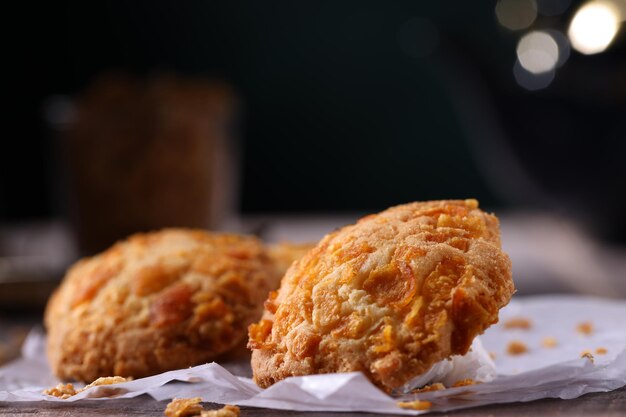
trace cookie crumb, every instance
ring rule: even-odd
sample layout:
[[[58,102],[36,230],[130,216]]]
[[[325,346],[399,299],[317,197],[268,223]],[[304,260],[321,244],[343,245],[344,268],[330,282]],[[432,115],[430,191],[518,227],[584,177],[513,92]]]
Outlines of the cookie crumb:
[[[99,386],[116,384],[130,381],[133,378],[126,378],[119,376],[115,376],[111,377],[101,377],[95,380],[91,383],[86,386],[78,392],[80,392],[95,386]]]
[[[582,322],[578,324],[577,328],[576,328],[578,332],[585,335],[589,335],[593,333],[594,329],[594,327],[592,323],[588,321],[586,322]]]
[[[59,384],[55,387],[44,390],[42,394],[53,396],[58,398],[65,399],[77,394],[80,391],[76,391],[72,383],[66,384]]]
[[[513,340],[508,344],[507,349],[507,353],[510,355],[520,355],[528,352],[528,347],[522,342],[517,340]]]
[[[521,317],[514,317],[504,322],[504,328],[507,329],[514,329],[514,328],[526,330],[530,329],[532,326],[532,322],[529,320],[525,318]]]
[[[545,348],[553,348],[557,346],[558,344],[558,340],[552,337],[544,337],[542,341],[542,346]]]
[[[591,352],[589,351],[583,351],[581,354],[581,358],[585,358],[589,359],[593,364],[594,362],[594,358]]]
[[[54,396],[62,399],[66,399],[90,388],[97,386],[116,384],[132,380],[132,378],[126,378],[118,376],[114,376],[112,377],[101,377],[97,379],[83,388],[76,390],[72,383],[64,384],[58,384],[56,387],[47,389],[43,391],[43,394],[48,395]]]
[[[432,407],[432,403],[430,401],[414,400],[415,401],[401,402],[397,402],[398,406],[402,408],[408,409],[419,410],[419,411],[424,410],[428,410]]]
[[[470,378],[465,379],[454,382],[453,387],[460,387],[478,384],[480,382],[477,382]]]
[[[175,398],[169,403],[168,403],[164,412],[165,416],[170,417],[188,417],[200,415],[202,413],[203,409],[201,405],[201,397],[196,397],[194,398]]]
[[[603,355],[607,353],[609,351],[606,348],[600,347],[596,349],[595,353],[599,355]]]
[[[489,357],[493,360],[495,360],[497,356],[495,352],[489,352]]]
[[[421,393],[435,391],[446,389],[445,385],[441,383],[437,382],[439,383],[434,383],[411,391],[411,393]]]
[[[200,415],[200,417],[238,417],[240,414],[240,410],[238,406],[226,405],[222,408],[217,410],[203,410]]]
[[[201,404],[201,397],[195,397],[193,398],[174,398],[166,407],[164,414],[168,417],[238,417],[240,414],[240,410],[238,406],[230,405],[226,405],[220,409],[214,410],[204,410]]]

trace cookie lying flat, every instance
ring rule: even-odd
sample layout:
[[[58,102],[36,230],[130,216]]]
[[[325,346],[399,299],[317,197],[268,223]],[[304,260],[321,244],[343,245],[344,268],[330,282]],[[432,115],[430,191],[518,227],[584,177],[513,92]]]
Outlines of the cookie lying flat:
[[[254,238],[189,230],[169,229],[158,232],[135,235],[115,245],[100,255],[80,261],[69,270],[60,287],[49,301],[45,315],[45,322],[48,333],[48,356],[54,373],[60,378],[90,381],[102,376],[116,375],[140,377],[206,362],[234,346],[245,337],[247,326],[260,317],[264,300],[276,275],[275,267],[261,242]]]
[[[289,376],[322,373],[361,371],[377,385],[389,392],[429,369],[433,364],[454,354],[466,354],[475,336],[498,320],[498,312],[509,300],[514,290],[509,257],[501,251],[497,218],[480,210],[475,200],[413,203],[391,208],[327,235],[318,245],[290,268],[283,279],[279,291],[270,293],[263,319],[249,328],[249,347],[253,349],[252,364],[255,382],[263,388]]]

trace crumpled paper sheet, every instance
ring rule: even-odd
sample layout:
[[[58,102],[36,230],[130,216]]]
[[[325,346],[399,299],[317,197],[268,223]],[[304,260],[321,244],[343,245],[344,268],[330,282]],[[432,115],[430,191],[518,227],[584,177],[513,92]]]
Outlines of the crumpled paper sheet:
[[[397,402],[419,399],[433,403],[430,411],[444,411],[488,404],[533,400],[543,398],[574,398],[589,392],[609,391],[626,385],[626,302],[573,296],[543,296],[530,298],[517,298],[501,311],[499,324],[489,329],[481,338],[486,350],[494,355],[497,374],[490,382],[393,398],[377,389],[360,373],[330,374],[288,378],[263,391],[248,378],[235,376],[217,363],[208,364],[114,385],[94,387],[65,400],[43,395],[42,390],[56,385],[58,381],[51,375],[44,354],[43,335],[32,334],[24,346],[22,358],[0,369],[0,401],[77,401],[87,399],[130,398],[147,393],[159,401],[179,397],[201,397],[203,401],[280,409],[306,411],[360,411],[391,414],[421,414],[427,412],[399,408]],[[504,323],[515,317],[527,318],[531,323],[530,329],[506,329]],[[515,339],[528,346],[528,352],[514,356],[507,353],[507,345]],[[462,364],[458,377],[477,376],[489,369]],[[576,330],[581,322],[591,322],[594,331],[587,335]],[[546,336],[555,339],[557,344],[549,349],[542,344]],[[584,350],[591,352],[594,358],[580,357]],[[595,353],[599,347],[607,351],[603,354]]]

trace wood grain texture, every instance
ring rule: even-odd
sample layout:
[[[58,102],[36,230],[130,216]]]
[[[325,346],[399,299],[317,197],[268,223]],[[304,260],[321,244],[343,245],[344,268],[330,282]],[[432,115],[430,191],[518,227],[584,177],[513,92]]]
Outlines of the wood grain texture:
[[[546,399],[525,403],[517,403],[486,406],[432,415],[444,417],[485,417],[489,416],[508,417],[566,416],[571,417],[626,417],[626,387],[611,392],[589,394],[573,400]],[[128,417],[135,416],[152,417],[163,416],[163,411],[168,401],[156,401],[146,395],[132,399],[101,401],[83,401],[75,403],[28,402],[18,403],[0,403],[0,416],[10,416],[73,417],[94,416]],[[306,416],[357,417],[380,416],[380,414],[360,413],[311,413],[242,407],[241,417],[298,416]],[[206,409],[222,408],[220,404],[204,403]]]

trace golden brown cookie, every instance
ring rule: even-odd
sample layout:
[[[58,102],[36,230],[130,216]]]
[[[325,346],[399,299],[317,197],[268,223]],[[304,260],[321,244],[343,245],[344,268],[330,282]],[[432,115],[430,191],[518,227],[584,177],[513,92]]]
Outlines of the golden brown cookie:
[[[140,377],[210,361],[217,355],[233,347],[245,337],[247,326],[260,317],[264,300],[276,273],[274,265],[261,242],[254,238],[225,234],[213,234],[197,230],[168,229],[158,232],[135,235],[100,254],[80,261],[69,270],[59,289],[51,296],[45,315],[45,322],[48,333],[48,356],[54,373],[60,378],[90,381],[102,376],[114,375]]]
[[[509,300],[514,291],[509,257],[501,250],[497,218],[478,209],[477,200],[456,200],[412,203],[391,208],[375,215],[371,215],[324,237],[318,245],[290,268],[283,279],[279,291],[270,293],[263,319],[249,328],[249,347],[253,349],[252,366],[256,384],[266,387],[288,376],[335,372],[361,371],[377,385],[388,391],[401,386],[429,369],[433,364],[454,354],[466,354],[475,336],[498,320],[498,312]]]

